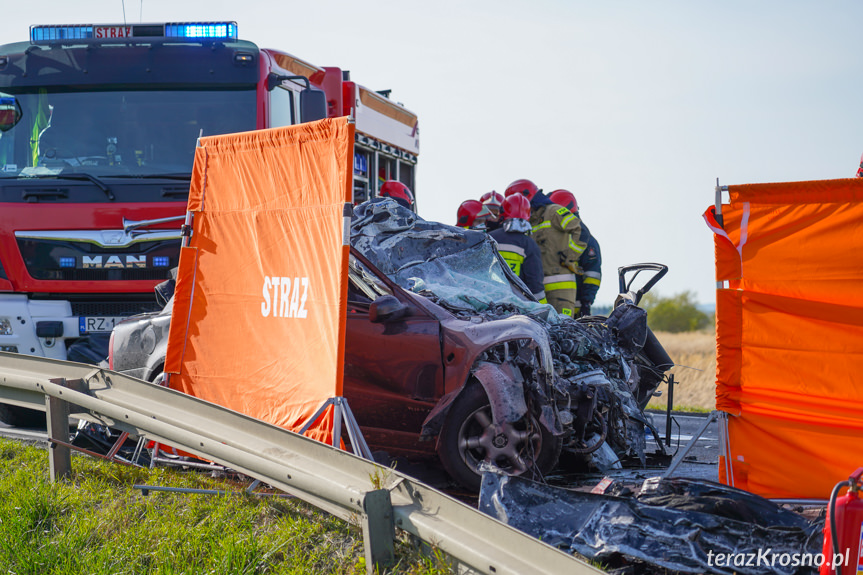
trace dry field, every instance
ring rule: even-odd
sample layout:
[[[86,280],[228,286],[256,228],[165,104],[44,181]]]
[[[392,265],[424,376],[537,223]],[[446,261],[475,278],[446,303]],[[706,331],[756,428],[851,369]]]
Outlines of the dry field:
[[[715,332],[711,329],[707,331],[677,333],[657,332],[656,335],[676,365],[671,371],[676,382],[674,393],[674,408],[682,410],[711,411],[715,407],[715,373],[716,367]],[[659,388],[662,392],[661,396],[653,399],[648,406],[649,409],[665,409],[667,404],[667,386],[664,382]]]

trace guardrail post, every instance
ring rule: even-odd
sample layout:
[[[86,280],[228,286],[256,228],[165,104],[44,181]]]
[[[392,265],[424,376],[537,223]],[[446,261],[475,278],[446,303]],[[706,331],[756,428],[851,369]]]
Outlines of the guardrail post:
[[[69,432],[70,426],[69,418],[70,410],[69,403],[61,399],[45,395],[47,432],[49,440],[49,464],[52,483],[71,477],[71,449],[55,442],[60,441],[64,444],[69,443],[70,436]],[[68,387],[66,379],[58,379],[51,382]]]
[[[365,493],[363,500],[363,511],[362,526],[367,574],[383,573],[385,568],[393,565],[395,561],[394,549],[395,527],[390,492],[384,488]]]

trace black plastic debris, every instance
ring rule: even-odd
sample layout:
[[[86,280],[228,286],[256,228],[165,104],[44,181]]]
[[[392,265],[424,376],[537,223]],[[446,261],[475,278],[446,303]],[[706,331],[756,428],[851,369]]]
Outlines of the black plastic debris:
[[[821,550],[822,526],[756,495],[709,481],[653,478],[645,482],[639,493],[628,497],[597,494],[552,487],[516,477],[485,471],[478,505],[481,511],[556,547],[579,554],[613,569],[628,566],[631,573],[696,573],[758,575],[769,573],[784,575],[815,573],[813,562]]]

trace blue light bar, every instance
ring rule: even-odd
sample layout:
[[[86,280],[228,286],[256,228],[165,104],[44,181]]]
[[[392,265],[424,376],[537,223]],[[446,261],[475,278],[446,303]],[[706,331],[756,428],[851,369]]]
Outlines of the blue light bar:
[[[76,259],[73,257],[59,257],[59,264],[61,268],[74,268],[76,264]]]
[[[69,25],[47,26],[31,26],[31,42],[41,42],[71,39],[89,39],[93,38],[93,25],[88,24],[84,25]]]
[[[119,39],[152,40],[160,39],[185,40],[236,40],[238,31],[236,22],[187,22],[183,23],[129,24],[80,24],[31,26],[31,43],[54,43],[72,41],[82,41],[88,43],[112,42]]]
[[[237,39],[237,26],[235,22],[208,22],[203,23],[170,23],[165,25],[165,36],[173,38],[201,38],[224,39]]]
[[[169,257],[163,256],[155,256],[152,260],[154,267],[168,267],[170,262]]]

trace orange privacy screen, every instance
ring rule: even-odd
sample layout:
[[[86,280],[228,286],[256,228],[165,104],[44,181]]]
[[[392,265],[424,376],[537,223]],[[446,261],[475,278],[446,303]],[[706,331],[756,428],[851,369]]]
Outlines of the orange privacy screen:
[[[728,444],[720,459],[720,481],[767,497],[827,499],[833,486],[863,464],[863,178],[822,181],[729,186],[730,203],[722,206],[723,224],[718,223],[713,206],[704,215],[714,233],[717,281],[728,283],[717,290],[717,409],[728,413]]]
[[[348,247],[343,240],[343,206],[349,201],[354,130],[345,117],[284,128],[202,138],[196,152],[189,204],[193,217],[193,232],[188,247],[182,247],[165,368],[173,388],[296,432],[330,397],[341,396]],[[307,431],[308,436],[331,443],[332,413]]]

